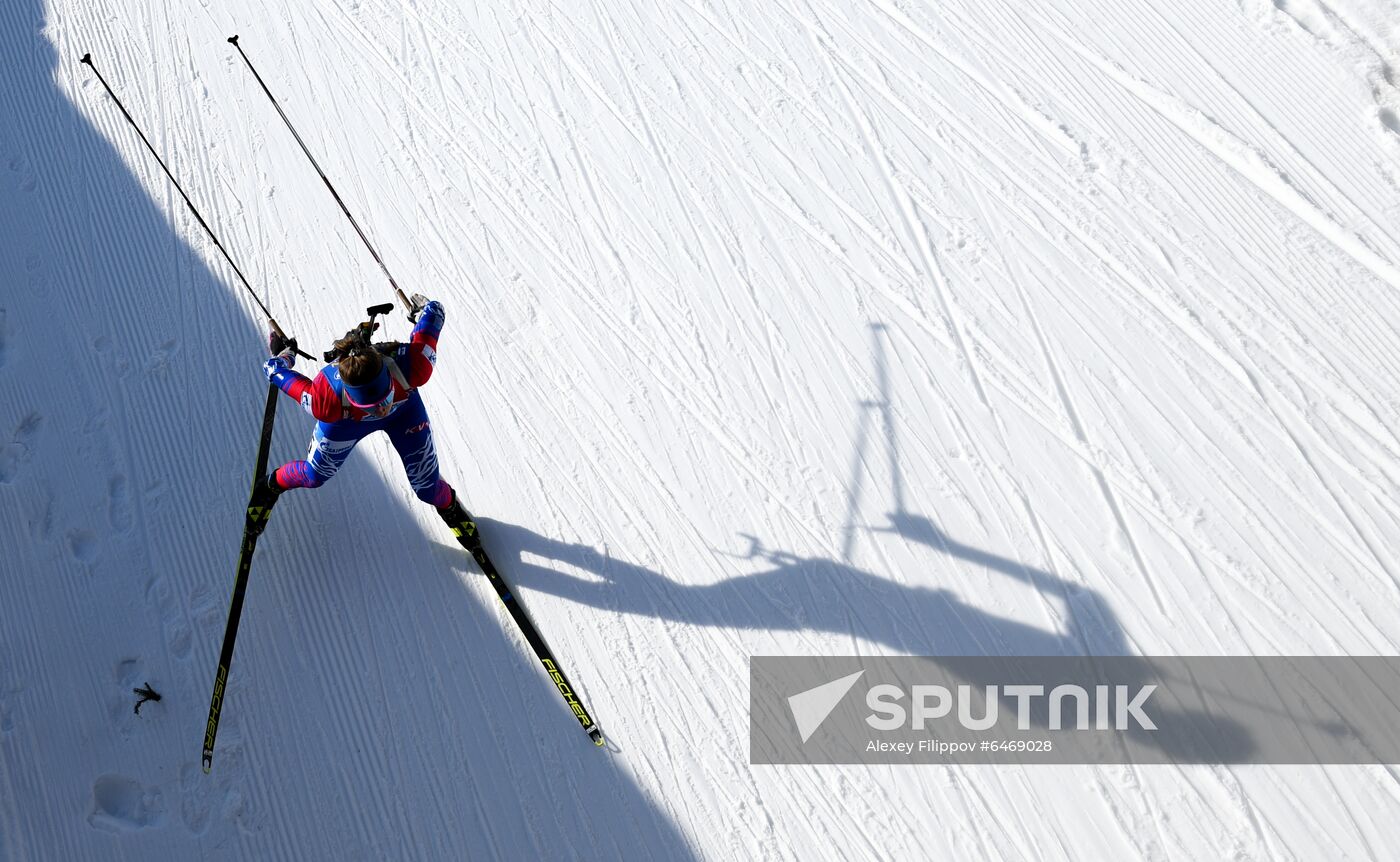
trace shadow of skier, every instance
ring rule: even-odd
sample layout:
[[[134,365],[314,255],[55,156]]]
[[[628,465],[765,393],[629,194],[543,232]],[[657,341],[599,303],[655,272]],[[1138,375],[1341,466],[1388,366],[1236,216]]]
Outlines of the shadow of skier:
[[[615,558],[588,545],[554,540],[521,526],[489,518],[477,518],[484,545],[510,582],[604,610],[670,620],[689,625],[754,630],[815,631],[851,635],[899,653],[940,657],[979,656],[1126,656],[1131,654],[1118,617],[1099,592],[1051,572],[955,540],[927,517],[906,510],[882,349],[875,350],[881,400],[860,405],[878,407],[883,413],[896,510],[888,515],[888,524],[871,532],[891,534],[1024,583],[1059,606],[1060,630],[1052,630],[993,613],[944,588],[902,584],[844,562],[767,548],[758,537],[742,533],[750,545],[741,558],[766,563],[766,570],[699,585],[678,583],[653,570]],[[1173,719],[1185,739],[1208,737],[1215,756],[1223,762],[1243,762],[1255,748],[1244,727],[1209,716],[1177,713]],[[1149,659],[1143,659],[1133,681],[1146,684],[1158,676]],[[592,576],[582,577],[562,570],[571,567]],[[872,327],[878,346],[880,326]],[[1150,745],[1156,739],[1134,735]],[[868,439],[863,427],[857,441]],[[852,461],[863,462],[862,451]]]

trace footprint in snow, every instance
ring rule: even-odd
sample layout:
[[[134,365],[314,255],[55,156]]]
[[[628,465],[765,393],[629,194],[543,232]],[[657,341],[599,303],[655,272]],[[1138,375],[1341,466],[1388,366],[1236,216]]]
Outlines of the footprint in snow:
[[[173,657],[179,660],[187,659],[191,654],[192,629],[189,619],[170,584],[163,576],[152,581],[147,592],[148,600],[155,605],[162,623],[162,632],[166,648]]]
[[[1381,108],[1378,112],[1379,119],[1383,126],[1393,134],[1400,135],[1400,119],[1395,112],[1387,108]]]
[[[25,192],[31,192],[37,187],[37,178],[28,160],[23,155],[16,155],[9,160],[8,165],[9,170],[16,175],[16,187]]]
[[[216,794],[224,792],[214,787],[218,777],[204,775],[201,767],[191,761],[182,765],[180,778],[181,796],[180,811],[182,820],[187,830],[194,835],[202,835],[207,831]]]
[[[30,458],[30,444],[43,422],[43,415],[37,412],[31,412],[22,419],[9,442],[0,448],[0,484],[12,484],[18,476],[23,463]]]
[[[88,821],[93,828],[114,832],[135,831],[159,825],[164,811],[160,790],[156,787],[148,787],[129,777],[113,774],[99,776],[94,782]]]
[[[70,556],[76,561],[82,563],[92,563],[98,555],[99,543],[96,534],[89,530],[79,528],[71,530],[67,533],[67,545]]]
[[[119,533],[128,533],[133,525],[133,521],[128,484],[126,477],[119,474],[114,476],[109,480],[108,493],[108,513],[110,526]]]

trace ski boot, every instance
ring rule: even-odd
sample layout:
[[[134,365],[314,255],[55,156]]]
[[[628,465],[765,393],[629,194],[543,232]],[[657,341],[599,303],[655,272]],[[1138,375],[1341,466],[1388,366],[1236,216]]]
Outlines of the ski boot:
[[[446,506],[435,509],[461,544],[470,549],[471,545],[480,543],[475,524],[470,514],[462,505],[454,489],[451,502]]]
[[[284,490],[277,482],[275,471],[256,484],[250,497],[246,515],[248,531],[254,536],[260,535],[265,527],[272,508]]]

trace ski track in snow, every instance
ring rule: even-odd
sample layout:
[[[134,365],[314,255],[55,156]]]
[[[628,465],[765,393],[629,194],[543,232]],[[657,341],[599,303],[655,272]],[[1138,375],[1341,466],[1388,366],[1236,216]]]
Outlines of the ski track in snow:
[[[19,0],[0,9],[0,236],[0,542],[0,858],[1383,858],[1394,843],[1399,785],[1386,767],[771,768],[747,764],[747,657],[753,654],[1394,654],[1400,641],[1400,515],[1396,327],[1400,320],[1400,97],[1393,21],[1370,0],[1242,0],[1232,5],[1135,0],[1115,8],[785,0],[769,4],[448,3],[156,4]],[[449,317],[427,402],[444,471],[479,515],[484,538],[613,742],[606,753],[587,744],[481,575],[410,490],[391,447],[372,438],[326,488],[287,496],[259,546],[211,777],[200,772],[198,746],[225,616],[258,417],[261,316],[78,56],[95,60],[277,316],[314,353],[389,288],[225,38],[235,32],[405,288],[443,299]],[[273,459],[300,457],[311,422],[284,401]],[[148,682],[164,696],[133,714],[131,689]]]

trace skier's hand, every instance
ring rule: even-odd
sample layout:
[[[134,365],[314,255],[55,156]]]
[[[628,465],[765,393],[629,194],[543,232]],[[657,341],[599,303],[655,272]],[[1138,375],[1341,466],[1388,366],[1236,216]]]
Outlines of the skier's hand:
[[[429,318],[433,318],[439,321],[439,327],[445,314],[441,303],[435,300],[428,300],[419,310],[420,314]]]
[[[416,322],[423,311],[429,303],[428,297],[420,293],[415,293],[410,296],[410,320]]]
[[[263,367],[264,373],[269,382],[273,383],[277,383],[278,376],[283,372],[288,371],[291,367],[294,354],[280,354],[269,359],[265,362]]]
[[[270,353],[275,357],[284,359],[288,367],[294,366],[297,347],[296,338],[285,338],[274,330],[269,333],[268,344]]]

